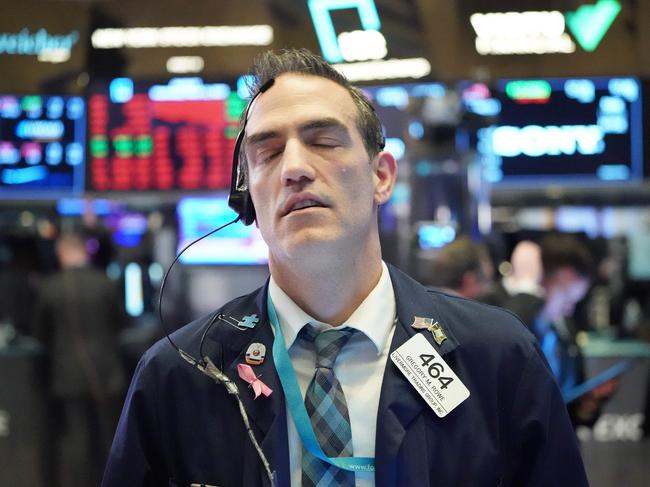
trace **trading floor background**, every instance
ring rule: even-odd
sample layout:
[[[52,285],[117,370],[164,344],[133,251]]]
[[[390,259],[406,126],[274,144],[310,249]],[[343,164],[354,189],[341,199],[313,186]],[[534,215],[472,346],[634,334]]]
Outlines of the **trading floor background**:
[[[593,262],[588,290],[567,318],[571,342],[584,358],[586,380],[624,359],[633,361],[592,423],[576,427],[592,486],[641,486],[647,477],[650,452],[650,144],[650,1],[642,0],[253,0],[244,3],[232,0],[3,0],[0,4],[0,485],[45,486],[67,476],[98,477],[105,453],[99,430],[114,430],[116,410],[142,351],[165,334],[157,318],[159,289],[165,271],[186,244],[233,218],[227,203],[234,142],[248,97],[245,71],[256,54],[268,49],[303,46],[322,55],[365,91],[383,120],[387,147],[398,159],[399,174],[394,196],[379,211],[383,258],[433,286],[432,265],[465,262],[461,254],[445,257],[449,245],[466,239],[478,247],[469,254],[480,267],[458,267],[463,289],[507,289],[517,264],[511,253],[522,240],[541,243],[548,234],[571,234],[586,246]],[[256,226],[233,225],[186,251],[169,276],[162,305],[168,331],[213,310],[230,299],[263,284],[268,275],[267,250]],[[68,286],[71,276],[60,238],[70,243],[73,265],[89,272],[73,285],[102,290],[85,298]],[[77,472],[61,470],[64,451],[80,456]],[[63,392],[52,378],[62,372],[72,385]]]

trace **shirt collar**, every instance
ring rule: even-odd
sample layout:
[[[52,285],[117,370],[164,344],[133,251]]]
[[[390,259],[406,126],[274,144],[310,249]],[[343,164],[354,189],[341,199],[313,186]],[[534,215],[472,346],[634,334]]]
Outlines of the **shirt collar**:
[[[382,260],[382,273],[377,284],[364,300],[346,321],[336,328],[349,327],[360,331],[372,341],[377,349],[378,355],[382,353],[395,320],[396,312],[396,301],[388,269]],[[277,284],[271,275],[269,287],[269,292],[278,316],[280,326],[284,335],[287,349],[291,347],[300,331],[306,323],[311,323],[318,328],[324,328],[330,326],[313,318],[298,306]]]

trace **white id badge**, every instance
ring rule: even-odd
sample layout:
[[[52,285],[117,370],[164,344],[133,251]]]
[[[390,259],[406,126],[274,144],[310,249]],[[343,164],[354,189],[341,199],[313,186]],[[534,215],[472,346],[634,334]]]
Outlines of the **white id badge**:
[[[391,355],[391,359],[422,397],[439,417],[444,417],[470,396],[470,392],[436,350],[422,334],[418,333],[397,349]]]

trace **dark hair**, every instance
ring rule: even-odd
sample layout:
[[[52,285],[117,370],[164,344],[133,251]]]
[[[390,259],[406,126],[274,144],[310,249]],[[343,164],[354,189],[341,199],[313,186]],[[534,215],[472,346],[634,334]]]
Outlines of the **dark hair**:
[[[372,158],[384,148],[384,139],[381,123],[371,103],[358,87],[354,86],[338,71],[319,56],[306,49],[303,48],[264,52],[256,57],[249,73],[253,77],[249,88],[251,95],[256,94],[264,83],[285,73],[295,73],[320,77],[328,79],[347,89],[350,94],[357,109],[356,123],[363,140],[368,155]]]
[[[480,245],[473,242],[468,236],[461,236],[441,249],[433,256],[428,271],[428,276],[423,276],[423,280],[426,284],[438,287],[445,287],[453,289],[459,288],[462,284],[465,273],[473,271],[482,277],[483,273],[481,262],[481,252],[484,252]]]
[[[559,269],[567,267],[571,268],[584,277],[590,278],[593,272],[593,267],[594,263],[590,252],[587,246],[574,235],[568,234],[552,233],[543,238],[540,245],[541,249],[541,256],[544,274],[546,276],[550,276]]]

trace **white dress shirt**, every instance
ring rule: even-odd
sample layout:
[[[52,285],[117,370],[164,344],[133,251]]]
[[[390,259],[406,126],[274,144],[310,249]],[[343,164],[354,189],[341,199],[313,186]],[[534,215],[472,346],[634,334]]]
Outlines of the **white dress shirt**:
[[[346,398],[351,425],[354,456],[374,458],[377,414],[381,387],[396,317],[396,306],[393,288],[387,266],[382,261],[382,274],[376,286],[346,321],[335,329],[349,327],[363,332],[354,334],[340,352],[334,367],[334,371],[341,385]],[[319,329],[328,329],[330,325],[317,321],[302,310],[270,277],[269,292],[274,305],[303,398],[315,371],[316,354],[312,346],[303,347],[304,342],[296,339],[303,326],[309,323]],[[302,474],[302,443],[290,412],[287,407],[288,441],[292,487],[300,487]],[[356,472],[356,487],[374,487],[375,481],[373,472]]]

